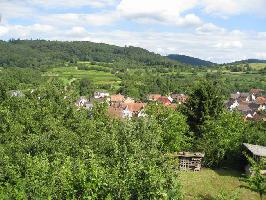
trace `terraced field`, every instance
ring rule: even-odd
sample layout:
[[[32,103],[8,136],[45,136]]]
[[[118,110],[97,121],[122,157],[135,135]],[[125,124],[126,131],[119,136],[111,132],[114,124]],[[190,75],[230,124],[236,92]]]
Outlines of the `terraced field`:
[[[97,85],[99,89],[105,85],[110,85],[112,89],[112,90],[116,90],[118,88],[121,81],[119,78],[109,72],[100,71],[96,70],[79,70],[78,67],[57,67],[59,68],[54,68],[50,69],[47,73],[46,71],[43,76],[52,77],[57,77],[65,83],[66,85],[70,83],[75,80],[80,79],[87,78],[92,81],[95,85]]]

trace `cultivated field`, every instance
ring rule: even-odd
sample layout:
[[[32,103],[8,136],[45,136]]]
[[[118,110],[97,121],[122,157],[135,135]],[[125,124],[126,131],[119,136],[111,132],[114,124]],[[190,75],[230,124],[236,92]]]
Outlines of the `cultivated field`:
[[[119,78],[109,72],[95,70],[91,69],[87,70],[81,70],[77,68],[79,67],[59,67],[57,68],[53,68],[49,70],[50,71],[44,73],[44,76],[51,77],[57,77],[65,83],[66,85],[70,83],[75,80],[80,79],[86,78],[90,80],[96,85],[97,85],[100,90],[102,86],[103,87],[107,85],[111,86],[112,90],[116,90],[119,86],[120,82],[121,82]],[[100,68],[104,67],[98,66]],[[93,66],[93,67],[97,67],[97,66]]]

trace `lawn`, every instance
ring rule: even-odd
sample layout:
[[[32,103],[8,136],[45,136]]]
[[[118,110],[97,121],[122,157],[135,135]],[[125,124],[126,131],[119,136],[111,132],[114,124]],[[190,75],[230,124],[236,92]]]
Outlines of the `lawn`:
[[[185,196],[185,200],[210,200],[214,199],[218,195],[222,193],[231,194],[231,195],[236,194],[239,198],[239,200],[259,200],[259,195],[247,189],[242,187],[245,184],[239,180],[241,176],[241,173],[236,171],[230,170],[219,170],[203,169],[199,172],[180,172],[180,179],[182,184],[183,190]]]

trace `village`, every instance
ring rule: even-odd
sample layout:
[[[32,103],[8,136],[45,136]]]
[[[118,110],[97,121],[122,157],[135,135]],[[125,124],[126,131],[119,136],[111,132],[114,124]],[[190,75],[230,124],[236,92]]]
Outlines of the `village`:
[[[151,103],[155,103],[164,105],[164,106],[175,110],[179,106],[187,102],[189,96],[185,94],[180,94],[174,93],[168,96],[163,96],[159,94],[151,94],[147,95],[147,99],[145,102],[137,101],[130,97],[126,97],[120,94],[111,95],[107,92],[95,92],[93,98],[80,97],[75,103],[78,108],[84,108],[90,110],[95,102],[106,102],[108,105],[108,114],[112,117],[120,119],[130,119],[134,117],[145,117],[146,115],[144,110],[147,105]],[[262,121],[266,122],[266,96],[262,94],[264,91],[260,89],[252,89],[247,93],[238,92],[230,94],[230,98],[226,100],[224,104],[226,109],[232,112],[235,111],[240,112],[243,116],[244,121]],[[192,171],[196,172],[201,170],[202,160],[205,156],[203,152],[177,152],[168,156],[179,159],[179,170],[186,171]],[[243,144],[243,146],[246,150],[247,153],[257,161],[260,161],[261,159],[266,157],[266,147],[257,145],[249,144]],[[250,166],[246,166],[246,173],[250,173]],[[264,170],[260,173],[266,175],[266,171]]]
[[[77,107],[81,108],[92,109],[94,102],[106,102],[108,105],[108,112],[110,116],[119,118],[123,119],[124,118],[141,117],[145,116],[144,109],[149,103],[158,103],[170,108],[175,109],[180,105],[184,104],[188,100],[189,96],[185,94],[181,94],[173,93],[169,96],[165,96],[158,94],[148,94],[145,102],[137,101],[130,97],[125,96],[120,94],[110,95],[110,93],[97,91],[92,98],[90,98],[83,96],[78,99],[75,103]],[[248,92],[238,92],[230,94],[230,99],[226,100],[224,105],[228,110],[232,111],[236,111],[240,112],[243,116],[244,120],[257,121],[266,121],[266,95],[263,95],[264,90],[258,89],[252,89]]]

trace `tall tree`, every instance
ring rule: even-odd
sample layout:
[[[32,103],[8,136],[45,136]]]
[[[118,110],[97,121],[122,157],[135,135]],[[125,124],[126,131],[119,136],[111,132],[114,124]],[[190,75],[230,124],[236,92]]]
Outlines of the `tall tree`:
[[[205,81],[202,81],[194,87],[186,104],[183,110],[184,114],[187,115],[189,124],[191,128],[191,130],[195,132],[196,136],[200,137],[202,136],[201,131],[201,127],[204,123],[207,120],[212,119],[216,119],[221,113],[224,107],[224,104],[220,87],[218,82],[216,82],[204,80]]]

